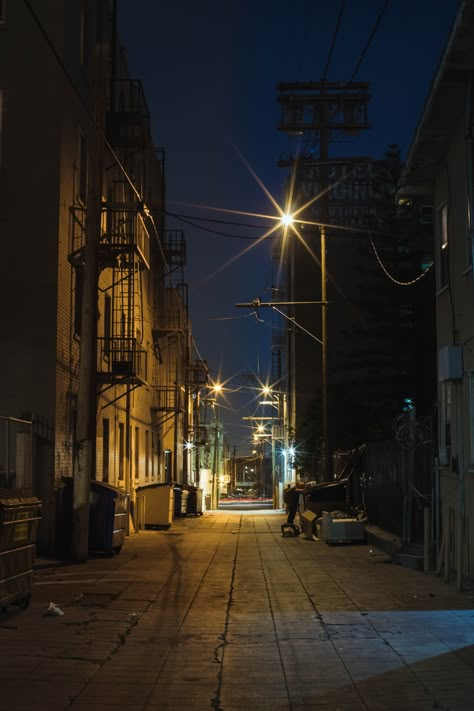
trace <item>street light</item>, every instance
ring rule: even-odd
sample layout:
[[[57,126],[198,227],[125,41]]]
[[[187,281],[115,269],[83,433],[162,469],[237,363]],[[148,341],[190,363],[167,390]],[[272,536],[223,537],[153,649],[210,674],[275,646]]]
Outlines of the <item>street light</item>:
[[[282,391],[276,390],[271,386],[267,384],[261,388],[261,395],[268,399],[260,401],[260,405],[265,406],[271,406],[277,410],[277,417],[267,418],[272,421],[271,434],[272,458],[273,486],[273,500],[275,508],[281,508],[282,504],[282,490],[283,482],[294,481],[294,450],[290,444],[289,439],[288,407],[287,400],[287,393]],[[289,449],[293,451],[293,455],[288,456]],[[281,443],[277,453],[277,442]],[[276,419],[278,424],[274,423]],[[282,468],[280,464],[281,457]]]
[[[281,218],[281,224],[286,227],[292,225],[294,221],[294,217],[290,214],[283,214]]]

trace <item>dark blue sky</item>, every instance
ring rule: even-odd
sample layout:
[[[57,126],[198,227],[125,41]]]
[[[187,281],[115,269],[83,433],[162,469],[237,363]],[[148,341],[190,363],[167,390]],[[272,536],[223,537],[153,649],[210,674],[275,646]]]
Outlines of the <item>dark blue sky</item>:
[[[275,215],[274,208],[243,162],[242,155],[277,200],[282,200],[287,172],[275,165],[288,146],[286,137],[276,130],[279,114],[275,86],[280,81],[319,81],[326,63],[341,3],[337,0],[293,0],[292,4],[278,0],[202,0],[198,3],[187,0],[118,0],[119,34],[127,50],[132,76],[142,80],[150,109],[155,144],[166,149],[167,211],[181,215],[210,216],[194,205]],[[186,277],[190,290],[190,311],[194,334],[201,356],[208,361],[213,377],[225,379],[235,374],[260,371],[263,380],[268,368],[271,330],[270,310],[260,312],[266,323],[259,323],[245,311],[235,308],[235,303],[261,297],[269,300],[272,275],[269,240],[217,273],[225,263],[251,244],[250,240],[208,233],[171,217],[166,227],[184,229],[188,250]],[[373,128],[356,140],[332,147],[333,152],[381,157],[389,143],[398,143],[406,155],[459,3],[455,0],[390,0],[355,80],[371,82],[370,122]],[[385,0],[348,0],[345,7],[327,78],[333,81],[349,81]],[[199,223],[223,233],[246,237],[259,237],[263,230],[226,225]],[[227,420],[231,446],[245,437],[246,429],[239,424],[243,410]],[[233,221],[246,221],[237,215],[215,212],[212,218]],[[242,397],[233,396],[230,405],[242,408]],[[252,225],[271,224],[256,217],[247,219]]]

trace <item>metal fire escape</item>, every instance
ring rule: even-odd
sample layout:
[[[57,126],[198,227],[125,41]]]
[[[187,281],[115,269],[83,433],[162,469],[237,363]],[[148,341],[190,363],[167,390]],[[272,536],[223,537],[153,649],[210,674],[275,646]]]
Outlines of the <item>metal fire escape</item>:
[[[143,335],[142,271],[150,268],[150,245],[139,195],[143,187],[136,191],[131,183],[133,176],[142,174],[146,156],[146,150],[150,144],[150,116],[141,84],[138,80],[120,80],[112,83],[107,123],[108,140],[117,152],[127,172],[127,177],[117,170],[108,190],[105,206],[105,226],[101,240],[101,268],[110,270],[110,285],[107,289],[110,304],[104,311],[104,334],[98,338],[98,381],[107,385],[123,384],[134,387],[144,384],[147,378],[146,351],[142,344]]]
[[[158,355],[158,360],[154,362],[153,385],[154,396],[153,411],[155,425],[160,425],[172,417],[176,417],[185,411],[186,403],[186,371],[180,376],[177,362],[169,362],[166,375],[160,367],[163,350],[170,345],[171,339],[186,338],[188,305],[187,286],[183,281],[183,272],[186,261],[186,246],[183,230],[164,230],[163,249],[164,271],[157,290],[157,301],[154,311],[154,326],[152,332],[155,351]],[[187,347],[183,346],[183,352]]]
[[[104,383],[140,385],[146,381],[146,350],[142,347],[143,329],[142,281],[142,269],[149,269],[149,240],[138,205],[133,201],[130,186],[124,181],[114,181],[110,191],[110,199],[106,204],[106,230],[102,237],[101,246],[102,269],[111,269],[111,284],[108,290],[110,299],[110,313],[107,317],[108,323],[104,323],[104,335],[98,338],[98,377]]]
[[[140,82],[133,80],[120,80],[112,83],[107,116],[107,138],[118,155],[127,174],[118,166],[109,167],[106,198],[102,203],[102,223],[100,241],[99,269],[109,272],[108,286],[104,289],[104,306],[101,315],[102,326],[97,341],[97,384],[103,391],[115,385],[126,385],[129,390],[145,384],[147,376],[146,352],[142,345],[143,331],[142,274],[150,265],[150,249],[142,203],[139,199],[140,190],[135,191],[129,176],[145,174],[146,151],[150,145],[149,113]],[[76,302],[84,261],[85,223],[85,208],[76,206],[71,210],[72,242],[69,259],[75,270]]]

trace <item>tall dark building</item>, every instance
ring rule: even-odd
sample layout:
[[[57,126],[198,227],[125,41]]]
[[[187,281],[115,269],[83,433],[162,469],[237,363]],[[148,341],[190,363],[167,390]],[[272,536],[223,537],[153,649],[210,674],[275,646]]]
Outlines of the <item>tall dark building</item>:
[[[287,349],[283,352],[299,459],[312,476],[322,478],[323,415],[326,411],[328,461],[332,452],[390,436],[394,417],[403,410],[405,400],[415,404],[418,414],[428,414],[433,403],[435,383],[433,285],[432,270],[425,271],[432,261],[430,205],[402,210],[397,208],[394,197],[400,170],[399,150],[393,145],[381,161],[366,157],[321,159],[322,112],[317,107],[322,97],[303,95],[311,110],[290,111],[299,95],[298,84],[292,94],[286,93],[282,96],[282,130],[295,130],[295,121],[303,136],[314,136],[303,145],[318,146],[312,151],[302,149],[281,163],[292,168],[294,184],[290,211],[297,214],[294,231],[290,229],[282,241],[278,257],[280,261],[280,287],[293,305],[288,307],[288,319],[281,324],[287,329]],[[322,366],[322,304],[309,303],[322,300],[322,280],[320,223],[325,225],[327,303],[326,350],[326,403],[323,409]],[[341,130],[350,115],[346,110],[338,123],[336,107],[327,122]],[[355,115],[365,128],[364,96]],[[328,145],[332,134],[326,127]]]

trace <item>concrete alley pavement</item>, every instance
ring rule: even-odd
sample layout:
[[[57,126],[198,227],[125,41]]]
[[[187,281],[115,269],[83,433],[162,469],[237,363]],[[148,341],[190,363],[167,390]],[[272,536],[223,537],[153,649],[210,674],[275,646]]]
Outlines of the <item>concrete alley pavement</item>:
[[[25,612],[11,606],[0,618],[0,710],[5,711],[99,711],[168,711],[210,709],[225,711],[403,711],[472,711],[474,707],[474,595],[459,592],[436,577],[391,564],[386,555],[364,544],[331,546],[319,541],[281,537],[280,526],[286,517],[279,511],[206,513],[200,518],[178,519],[168,531],[147,531],[127,537],[122,553],[114,558],[97,557],[82,565],[58,565],[39,560],[31,605]],[[60,608],[64,615],[46,616],[50,601]]]

